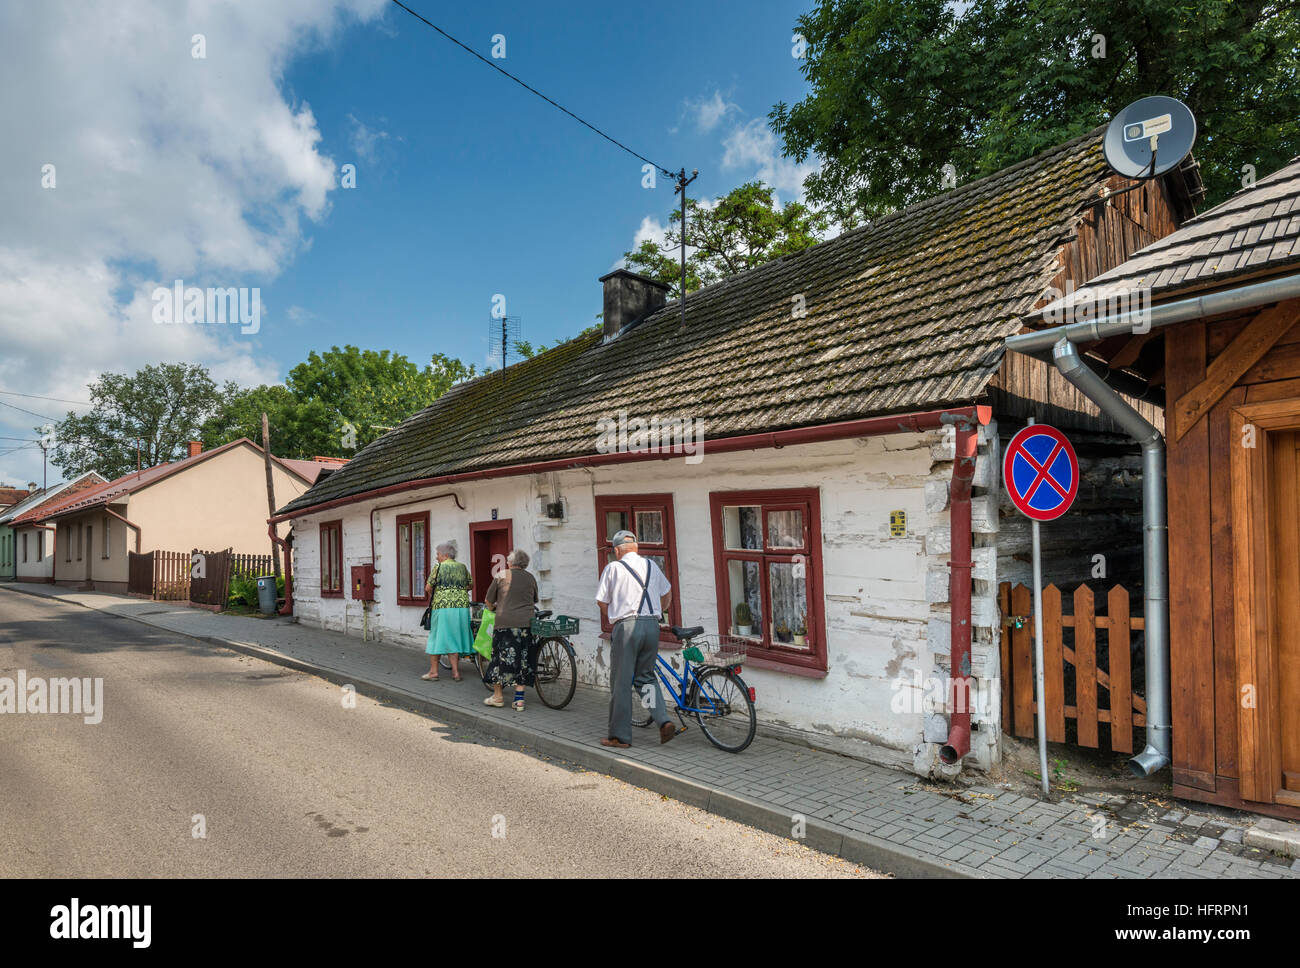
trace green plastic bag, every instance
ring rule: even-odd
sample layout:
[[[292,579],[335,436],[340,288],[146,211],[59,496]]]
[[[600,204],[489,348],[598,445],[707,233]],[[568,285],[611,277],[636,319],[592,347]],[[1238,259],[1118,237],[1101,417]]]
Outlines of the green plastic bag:
[[[702,653],[696,646],[691,646],[683,651],[683,657],[690,662],[701,663],[705,660]]]
[[[495,621],[495,613],[485,607],[481,613],[481,620],[479,629],[472,646],[475,651],[489,661],[492,656],[492,640]]]

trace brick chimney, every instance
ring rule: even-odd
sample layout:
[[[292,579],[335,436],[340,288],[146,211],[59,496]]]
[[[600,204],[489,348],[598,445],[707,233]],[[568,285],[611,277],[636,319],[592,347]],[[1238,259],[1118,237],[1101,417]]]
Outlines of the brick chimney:
[[[606,342],[618,335],[621,330],[641,321],[666,305],[668,285],[624,269],[617,269],[598,279],[603,285],[603,334]]]
[[[192,440],[188,442],[188,457],[193,457],[197,456],[202,452],[203,448],[201,441],[196,441]]]

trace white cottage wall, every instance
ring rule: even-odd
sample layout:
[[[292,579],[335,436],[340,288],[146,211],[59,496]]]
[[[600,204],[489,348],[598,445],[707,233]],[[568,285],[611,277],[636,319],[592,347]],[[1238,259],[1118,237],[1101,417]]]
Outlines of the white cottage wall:
[[[448,496],[422,503],[417,492],[295,519],[295,612],[303,623],[361,635],[364,605],[356,600],[320,598],[319,522],[342,519],[345,581],[352,566],[370,561],[369,509],[374,507],[377,598],[365,619],[368,635],[422,650],[421,607],[397,606],[391,558],[397,515],[429,510],[432,544],[455,537],[466,565],[470,563],[469,523],[499,518],[512,521],[515,544],[529,553],[545,607],[582,619],[582,633],[575,638],[581,682],[608,689],[608,642],[601,635],[594,595],[598,574],[594,497],[601,495],[672,493],[682,622],[715,631],[718,625],[709,494],[715,491],[818,487],[821,506],[821,562],[828,658],[826,676],[816,678],[748,665],[744,676],[757,690],[760,724],[765,730],[898,766],[912,766],[917,745],[937,742],[943,705],[933,703],[933,677],[946,675],[948,649],[947,563],[950,544],[946,490],[952,467],[952,433],[936,431],[712,455],[696,465],[674,458],[430,488],[428,495],[454,490],[466,510]],[[977,533],[974,675],[994,678],[999,673],[991,547],[983,550]],[[975,763],[985,769],[997,759],[998,708],[976,710]],[[974,530],[996,533],[997,510],[977,488]],[[891,537],[890,512],[907,512],[907,534]],[[546,518],[545,502],[563,501],[563,520]],[[987,435],[981,432],[981,464],[988,461]],[[382,508],[400,499],[401,508]]]

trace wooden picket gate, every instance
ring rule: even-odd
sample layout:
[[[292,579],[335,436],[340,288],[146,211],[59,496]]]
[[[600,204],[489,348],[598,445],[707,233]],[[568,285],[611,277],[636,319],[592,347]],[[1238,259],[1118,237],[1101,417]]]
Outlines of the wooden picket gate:
[[[225,607],[227,600],[231,570],[232,548],[217,552],[203,551],[196,549],[191,554],[191,574],[189,599],[192,603],[220,609]],[[195,555],[203,555],[201,577],[194,576],[193,560]]]
[[[153,554],[153,599],[164,601],[185,601],[189,599],[190,589],[191,555],[187,553],[155,550]]]
[[[1134,747],[1133,727],[1145,727],[1146,702],[1143,696],[1132,692],[1130,658],[1133,631],[1144,630],[1144,617],[1130,615],[1130,595],[1124,587],[1116,585],[1107,594],[1106,615],[1096,615],[1093,590],[1082,584],[1073,593],[1073,614],[1063,614],[1061,591],[1051,584],[1042,591],[1047,741],[1067,743],[1066,719],[1075,720],[1075,745],[1099,749],[1099,723],[1109,724],[1110,750],[1132,754]],[[1023,585],[1000,584],[999,599],[1003,620],[1001,655],[1003,673],[1002,716],[1004,733],[1033,739],[1036,725],[1032,591]],[[1108,668],[1099,667],[1098,635],[1102,638]],[[1067,689],[1066,664],[1072,668],[1073,689]],[[1106,704],[1098,702],[1104,689]]]
[[[154,552],[140,553],[128,551],[128,593],[149,597],[153,596]]]

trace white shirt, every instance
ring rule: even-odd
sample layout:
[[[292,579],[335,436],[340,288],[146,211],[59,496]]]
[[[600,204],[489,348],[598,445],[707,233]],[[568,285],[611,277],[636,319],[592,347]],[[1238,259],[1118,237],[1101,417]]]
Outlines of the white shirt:
[[[656,564],[634,552],[629,552],[620,559],[609,562],[602,573],[596,597],[596,601],[607,604],[610,623],[639,614],[655,616],[661,611],[661,598],[671,590],[671,584]],[[651,611],[647,612],[642,606],[643,590],[642,586],[622,562],[630,566],[641,580],[647,583]],[[650,574],[647,580],[647,566]]]

